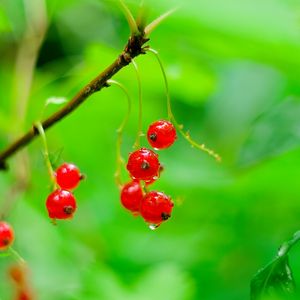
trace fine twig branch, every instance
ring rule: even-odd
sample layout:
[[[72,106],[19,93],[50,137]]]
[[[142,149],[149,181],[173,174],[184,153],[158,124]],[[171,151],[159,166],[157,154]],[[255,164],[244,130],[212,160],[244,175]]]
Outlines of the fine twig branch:
[[[71,113],[90,96],[94,93],[101,90],[102,88],[107,86],[107,80],[114,76],[119,71],[130,63],[134,57],[145,53],[145,49],[143,46],[149,39],[144,36],[144,34],[140,34],[138,35],[134,35],[130,37],[123,51],[116,60],[94,79],[79,91],[66,105],[43,121],[42,120],[41,125],[45,131],[46,130]],[[0,153],[0,170],[4,170],[7,169],[6,160],[28,144],[37,136],[39,135],[39,131],[33,125],[30,130],[10,145]]]

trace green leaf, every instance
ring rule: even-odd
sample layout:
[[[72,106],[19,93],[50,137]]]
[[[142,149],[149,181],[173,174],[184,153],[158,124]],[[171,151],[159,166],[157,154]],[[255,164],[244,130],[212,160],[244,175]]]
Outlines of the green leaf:
[[[300,107],[300,103],[298,98],[291,97],[286,100],[273,107],[263,114],[254,122],[252,130],[241,148],[238,163],[240,166],[245,167],[250,166],[268,158],[276,156],[299,147],[300,143],[299,130],[300,123],[299,119]]]
[[[288,260],[288,255],[283,257],[278,257],[271,261],[267,266],[260,270],[258,272],[255,276],[251,282],[251,300],[255,300],[264,299],[264,297],[269,295],[273,297],[273,293],[277,294],[288,295],[294,293],[295,284],[291,269]]]
[[[299,231],[294,234],[292,239],[288,241],[283,243],[279,249],[276,257],[267,265],[258,271],[251,281],[251,300],[272,299],[291,299],[292,296],[295,296],[295,282],[293,274],[291,269],[289,263],[288,253],[293,246],[299,241],[300,237],[300,233]]]

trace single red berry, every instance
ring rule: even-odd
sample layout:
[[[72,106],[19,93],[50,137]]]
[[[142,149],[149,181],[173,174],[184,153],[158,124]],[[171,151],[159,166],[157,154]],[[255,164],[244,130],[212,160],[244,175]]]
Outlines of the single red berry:
[[[158,155],[154,152],[151,150],[144,148],[142,148],[138,150],[131,153],[129,157],[127,165],[127,169],[133,179],[142,180],[148,181],[157,178],[159,175],[160,164],[158,159]]]
[[[25,290],[20,290],[17,295],[16,300],[32,300],[33,298],[33,297],[29,291]]]
[[[137,181],[133,181],[128,183],[122,188],[121,193],[121,202],[124,207],[129,210],[135,215],[138,215],[142,199],[143,199],[143,194],[142,189],[139,182]]]
[[[19,286],[24,286],[25,284],[26,272],[24,267],[25,266],[17,264],[19,265],[13,265],[9,270],[9,275],[14,282]]]
[[[58,189],[51,193],[48,197],[46,202],[46,206],[48,211],[49,217],[53,219],[67,219],[72,217],[77,207],[75,198],[72,193],[66,190]]]
[[[147,223],[158,225],[164,221],[166,221],[171,215],[172,210],[174,205],[170,197],[166,196],[164,193],[155,191],[150,191],[152,192],[147,193],[143,199],[142,204],[141,202],[140,212],[142,216]]]
[[[11,246],[14,240],[14,232],[11,226],[7,222],[1,221],[0,222],[0,250],[5,250],[10,246]]]
[[[176,130],[174,126],[171,122],[164,120],[160,120],[151,124],[148,129],[147,134],[148,141],[151,146],[156,150],[163,149],[170,147],[175,141],[177,137],[176,132]]]
[[[69,163],[63,163],[56,171],[56,180],[58,185],[63,189],[67,190],[71,190],[77,187],[79,183],[82,178],[82,176],[78,168],[78,167],[73,164]]]

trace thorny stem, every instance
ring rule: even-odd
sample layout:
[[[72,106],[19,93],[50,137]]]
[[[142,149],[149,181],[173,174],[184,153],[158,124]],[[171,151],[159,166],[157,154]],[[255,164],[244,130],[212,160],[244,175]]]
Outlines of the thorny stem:
[[[205,144],[200,144],[193,140],[191,137],[189,132],[184,132],[183,127],[183,125],[179,124],[175,118],[175,117],[172,111],[171,105],[171,101],[170,97],[169,88],[167,77],[161,60],[157,51],[153,49],[149,48],[146,50],[154,54],[159,64],[164,80],[166,93],[167,103],[167,109],[168,119],[175,125],[177,129],[184,138],[194,147],[209,154],[210,156],[214,157],[217,161],[221,161],[221,157],[211,149],[207,148]]]
[[[131,63],[132,59],[137,56],[145,53],[144,45],[149,39],[144,37],[144,35],[140,35],[136,36],[131,36],[128,41],[123,51],[116,60],[94,79],[84,87],[67,103],[59,110],[40,123],[45,131],[52,126],[67,116],[74,111],[86,100],[93,94],[101,90],[102,88],[107,86],[107,81],[124,67]],[[0,170],[7,169],[6,160],[28,144],[37,136],[39,135],[39,131],[33,126],[30,130],[10,145],[0,153]]]
[[[138,83],[138,100],[139,104],[138,121],[138,130],[136,140],[134,144],[133,148],[139,148],[140,146],[140,138],[142,135],[142,90],[141,79],[138,67],[135,61],[133,60],[132,59],[132,63],[133,65],[135,70]]]
[[[116,167],[115,178],[117,186],[118,186],[120,190],[122,187],[121,172],[121,168],[124,162],[124,160],[121,153],[122,137],[123,131],[128,121],[131,110],[131,99],[129,94],[126,88],[120,83],[114,80],[109,80],[108,79],[107,84],[114,84],[121,88],[122,90],[125,94],[127,98],[128,108],[127,113],[124,118],[117,131],[116,156],[117,156],[116,161]]]
[[[53,189],[55,189],[56,185],[56,180],[54,174],[54,173],[51,162],[50,161],[49,153],[46,136],[42,125],[40,122],[36,122],[33,126],[37,129],[42,140],[44,150],[44,154],[43,152],[45,162],[48,172],[50,178],[52,183],[53,183]]]

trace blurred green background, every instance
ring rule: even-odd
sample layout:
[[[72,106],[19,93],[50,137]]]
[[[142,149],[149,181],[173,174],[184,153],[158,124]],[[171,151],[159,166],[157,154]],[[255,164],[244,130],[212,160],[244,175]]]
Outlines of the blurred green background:
[[[45,200],[49,192],[49,181],[42,154],[41,141],[37,138],[22,154],[9,159],[10,171],[0,173],[0,203],[16,232],[15,248],[28,262],[33,289],[39,300],[97,299],[120,300],[200,300],[249,299],[249,286],[252,276],[274,256],[279,245],[300,228],[300,5],[298,0],[190,0],[183,3],[179,0],[147,1],[150,21],[179,4],[178,10],[154,31],[149,44],[160,52],[169,80],[174,114],[196,140],[207,144],[222,156],[222,164],[217,163],[209,156],[192,148],[181,136],[172,148],[158,153],[165,169],[160,179],[153,187],[171,195],[175,202],[173,217],[156,231],[150,231],[141,218],[134,218],[119,205],[119,193],[114,181],[116,146],[116,131],[126,111],[126,97],[115,85],[95,94],[74,113],[46,132],[51,153],[62,151],[61,160],[75,162],[88,177],[75,192],[78,202],[78,210],[73,220],[51,225],[45,207]],[[126,43],[129,33],[126,21],[116,1],[82,0],[2,0],[0,4],[0,145],[1,149],[40,118],[45,101],[51,97],[65,97],[69,99],[85,84],[112,62]],[[150,53],[137,58],[143,84],[143,131],[154,120],[166,117],[166,103],[163,79],[155,58]],[[124,158],[131,151],[137,128],[137,83],[133,67],[129,66],[113,77],[126,86],[134,100],[131,118],[124,134],[123,152]],[[13,287],[7,275],[7,268],[13,261],[9,256],[0,259],[0,300],[12,299]],[[291,259],[296,281],[300,282],[299,247],[295,247]],[[126,1],[133,12],[137,12],[139,1]],[[53,105],[45,110],[46,116],[60,107]],[[28,186],[17,191],[12,188],[22,182]],[[23,164],[25,153],[29,162]],[[148,146],[145,137],[141,143]],[[13,205],[6,209],[7,202]]]

